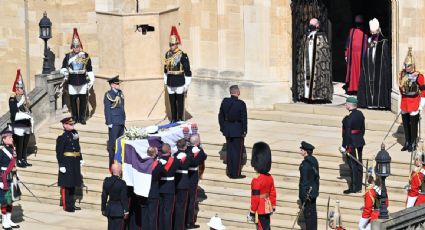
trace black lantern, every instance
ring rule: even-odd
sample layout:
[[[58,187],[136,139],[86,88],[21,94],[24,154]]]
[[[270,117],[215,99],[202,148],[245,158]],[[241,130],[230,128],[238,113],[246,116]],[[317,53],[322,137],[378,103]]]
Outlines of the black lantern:
[[[45,44],[44,51],[43,65],[43,69],[42,74],[49,74],[52,70],[49,64],[47,42],[52,36],[51,30],[52,24],[50,20],[47,16],[47,14],[48,13],[44,12],[43,17],[40,21],[39,24],[40,33],[39,38],[43,39]]]
[[[376,175],[380,177],[382,182],[381,194],[379,202],[380,202],[380,214],[379,219],[388,219],[389,217],[387,206],[387,202],[388,198],[385,184],[385,180],[390,174],[390,168],[391,158],[389,154],[385,149],[385,145],[383,143],[381,146],[381,150],[380,150],[375,158],[376,164]]]

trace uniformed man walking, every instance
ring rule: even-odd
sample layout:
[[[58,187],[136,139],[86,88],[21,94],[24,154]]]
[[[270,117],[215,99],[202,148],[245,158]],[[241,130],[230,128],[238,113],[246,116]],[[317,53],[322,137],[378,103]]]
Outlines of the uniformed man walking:
[[[304,141],[301,142],[300,151],[301,155],[304,159],[301,164],[299,168],[300,173],[299,190],[299,198],[304,207],[303,213],[306,226],[306,230],[317,230],[317,220],[316,199],[319,194],[319,167],[317,159],[313,155],[314,146]]]
[[[241,167],[244,148],[244,139],[247,133],[247,111],[245,102],[239,99],[240,93],[239,87],[236,85],[232,85],[229,90],[232,97],[224,98],[221,104],[219,113],[218,118],[221,132],[226,138],[227,164],[227,173],[229,177],[233,179],[243,178],[247,177],[245,175],[241,175]]]
[[[73,212],[76,210],[80,210],[81,208],[75,206],[75,187],[78,187],[82,185],[81,167],[84,163],[81,152],[79,141],[79,137],[78,133],[74,128],[75,121],[70,116],[61,120],[64,129],[64,133],[57,138],[56,143],[56,156],[59,164],[58,185],[61,189],[61,192],[63,209],[68,212]]]
[[[109,166],[111,166],[113,162],[115,151],[115,143],[117,138],[123,135],[124,131],[125,122],[126,116],[124,108],[124,97],[123,93],[120,89],[120,83],[119,76],[115,76],[108,81],[110,85],[111,89],[105,93],[104,100],[104,108],[105,122],[108,127],[108,143],[107,147],[109,155]]]
[[[357,99],[354,97],[348,97],[346,101],[346,108],[350,113],[349,115],[345,116],[342,122],[342,138],[343,138],[341,151],[346,152],[355,158],[360,162],[362,162],[362,155],[363,147],[365,144],[364,136],[365,132],[365,119],[363,113],[357,109]],[[349,189],[344,191],[344,194],[354,193],[362,191],[363,167],[349,157],[347,157],[348,164],[350,168],[350,173],[351,183]]]
[[[31,112],[29,108],[29,103],[26,96],[24,92],[24,85],[22,77],[19,69],[18,68],[15,81],[13,87],[13,93],[9,99],[9,103],[10,117],[13,133],[13,138],[15,145],[17,157],[17,161],[16,166],[23,168],[33,165],[27,162],[27,153],[28,145],[30,137],[32,130],[32,116]]]
[[[110,177],[106,177],[104,181],[101,199],[101,208],[102,214],[108,218],[108,230],[121,230],[124,224],[123,219],[128,218],[128,207],[127,186],[124,180],[121,179],[121,165],[117,164],[112,164],[111,169],[112,174]]]
[[[65,76],[65,80],[68,80],[68,91],[70,98],[72,117],[74,121],[82,124],[86,124],[86,111],[88,100],[88,93],[94,83],[95,79],[89,54],[83,51],[83,46],[78,34],[76,27],[73,31],[73,36],[71,46],[72,51],[66,54],[63,60],[62,66],[60,73]]]
[[[178,34],[177,30],[174,25],[171,30],[170,38],[169,43],[170,49],[166,52],[165,56],[164,75],[164,83],[167,87],[168,92],[171,111],[171,121],[172,123],[183,120],[184,108],[184,93],[186,93],[191,82],[192,72],[191,74],[189,59],[186,53],[179,49],[178,45],[181,44],[181,40]]]

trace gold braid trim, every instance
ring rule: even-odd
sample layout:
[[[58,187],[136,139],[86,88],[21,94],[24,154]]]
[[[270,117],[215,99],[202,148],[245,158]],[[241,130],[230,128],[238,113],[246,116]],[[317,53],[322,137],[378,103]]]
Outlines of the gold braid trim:
[[[165,64],[167,71],[170,71],[172,69],[174,62],[175,58],[179,55],[182,55],[183,51],[182,52],[179,48],[175,48],[177,49],[173,51],[173,55],[165,59]],[[183,64],[179,63],[180,65],[180,70],[178,71],[182,71],[182,65]]]
[[[120,105],[121,98],[120,96],[116,96],[115,99],[111,99],[113,98],[108,94],[106,95],[108,100],[112,102],[112,104],[111,108],[115,108],[119,103]]]

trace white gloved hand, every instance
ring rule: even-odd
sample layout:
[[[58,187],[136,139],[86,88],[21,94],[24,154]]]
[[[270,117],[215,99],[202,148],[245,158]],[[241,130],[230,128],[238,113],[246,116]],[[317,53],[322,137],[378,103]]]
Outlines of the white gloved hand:
[[[199,153],[200,151],[200,149],[196,146],[192,148],[192,153]]]
[[[114,125],[110,124],[108,126],[107,124],[108,128],[112,128],[113,126]]]
[[[90,90],[93,86],[93,81],[92,83],[91,81],[87,83],[88,90]]]
[[[346,149],[345,148],[341,146],[339,149],[340,152],[342,153],[346,153]]]
[[[164,165],[168,162],[167,161],[163,159],[160,159],[158,160],[160,164]]]
[[[60,75],[61,74],[65,76],[66,79],[69,74],[68,69],[64,68],[63,67],[60,71]]]
[[[2,183],[0,183],[0,189],[3,189],[4,188],[4,184]]]
[[[85,163],[84,160],[80,160],[80,166],[84,166]]]
[[[252,216],[250,212],[248,212],[247,217],[247,222],[254,222],[255,221],[253,216]]]
[[[367,218],[360,218],[358,226],[360,230],[366,229],[367,226],[369,222],[369,219]]]
[[[164,84],[167,85],[167,74],[164,73],[163,77],[164,75]]]
[[[419,110],[422,111],[423,111],[423,110],[425,106],[425,98],[423,97],[421,97],[420,102]]]
[[[185,79],[184,92],[188,92],[187,91],[191,82],[191,77],[186,77],[185,75]]]
[[[66,168],[64,167],[60,167],[59,170],[61,173],[66,173]]]
[[[176,158],[180,160],[186,157],[188,155],[186,153],[182,152],[178,154]]]
[[[411,197],[409,195],[406,203],[406,208],[409,208],[414,206],[416,202],[417,198],[418,197]]]

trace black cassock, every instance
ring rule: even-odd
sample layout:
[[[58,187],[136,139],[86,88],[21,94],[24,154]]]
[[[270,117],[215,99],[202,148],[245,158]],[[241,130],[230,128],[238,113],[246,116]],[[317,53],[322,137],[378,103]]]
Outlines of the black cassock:
[[[390,60],[389,51],[389,41],[380,36],[377,42],[373,42],[371,38],[369,38],[366,55],[362,61],[361,74],[359,88],[357,96],[358,98],[358,106],[362,108],[379,109],[391,109],[391,95],[392,81]]]

